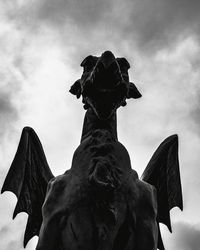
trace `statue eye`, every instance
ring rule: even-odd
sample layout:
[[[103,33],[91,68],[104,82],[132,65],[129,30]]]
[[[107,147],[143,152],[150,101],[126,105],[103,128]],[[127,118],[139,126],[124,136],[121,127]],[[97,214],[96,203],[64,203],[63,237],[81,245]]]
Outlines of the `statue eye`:
[[[121,69],[121,70],[128,71],[128,70],[130,67],[130,65],[128,61],[124,58],[117,58],[117,61]]]
[[[87,64],[84,66],[84,68],[83,72],[89,72],[94,66],[95,65]]]
[[[84,72],[88,72],[95,66],[98,59],[98,57],[92,56],[91,55],[87,57],[82,61],[81,66],[83,67],[84,71]]]

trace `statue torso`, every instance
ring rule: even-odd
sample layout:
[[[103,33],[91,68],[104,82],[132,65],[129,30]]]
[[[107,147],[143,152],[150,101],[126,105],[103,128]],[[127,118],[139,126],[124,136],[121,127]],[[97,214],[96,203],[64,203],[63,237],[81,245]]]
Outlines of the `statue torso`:
[[[50,210],[52,217],[56,217],[56,214],[60,214],[60,222],[62,229],[61,239],[63,250],[92,250],[96,249],[101,250],[118,250],[120,245],[122,249],[129,249],[129,244],[132,250],[135,243],[134,229],[136,225],[136,218],[138,213],[147,213],[140,206],[139,201],[142,196],[146,195],[149,188],[139,180],[136,172],[132,170],[129,155],[126,149],[108,130],[102,129],[95,129],[89,136],[84,139],[74,153],[71,169],[63,175],[56,178],[52,181],[48,200],[48,194],[47,197],[46,208]],[[50,197],[53,197],[54,201],[49,203]]]

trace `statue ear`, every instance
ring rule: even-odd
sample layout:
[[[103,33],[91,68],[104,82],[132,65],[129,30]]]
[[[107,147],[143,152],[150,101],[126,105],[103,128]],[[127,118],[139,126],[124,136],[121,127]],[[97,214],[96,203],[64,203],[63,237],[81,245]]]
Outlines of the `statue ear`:
[[[88,56],[84,59],[80,65],[82,67],[83,67],[87,64],[88,65],[95,66],[96,63],[98,59],[98,57],[90,55]]]
[[[128,100],[129,98],[133,98],[136,99],[141,97],[142,96],[138,89],[137,88],[134,83],[130,82],[129,83],[129,88],[127,96]]]
[[[80,79],[76,81],[71,87],[69,91],[71,94],[76,95],[76,96],[78,99],[81,95],[81,88]]]
[[[117,58],[117,62],[119,63],[120,67],[121,68],[125,68],[127,71],[130,67],[130,65],[126,58]]]

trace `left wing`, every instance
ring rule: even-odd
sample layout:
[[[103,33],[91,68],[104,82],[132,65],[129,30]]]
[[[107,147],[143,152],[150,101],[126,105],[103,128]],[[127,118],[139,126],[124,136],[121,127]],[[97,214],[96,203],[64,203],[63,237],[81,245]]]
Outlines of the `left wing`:
[[[163,141],[153,155],[144,172],[141,178],[143,181],[147,182],[155,187],[157,191],[158,218],[158,226],[159,232],[158,247],[160,250],[164,250],[164,246],[162,240],[159,225],[160,222],[165,224],[172,233],[170,217],[170,210],[174,207],[178,207],[183,211],[182,191],[181,186],[179,165],[178,156],[178,135],[172,135]]]
[[[29,215],[26,227],[24,239],[24,248],[29,240],[35,235],[39,235],[39,231],[41,226],[42,220],[42,213],[41,209],[44,202],[48,181],[54,177],[49,167],[41,144],[38,137],[33,129],[29,127],[25,127],[22,132],[21,138],[18,147],[17,151],[4,183],[1,192],[10,191],[14,193],[17,197],[17,203],[14,211],[13,220],[17,214],[21,212],[25,212]]]

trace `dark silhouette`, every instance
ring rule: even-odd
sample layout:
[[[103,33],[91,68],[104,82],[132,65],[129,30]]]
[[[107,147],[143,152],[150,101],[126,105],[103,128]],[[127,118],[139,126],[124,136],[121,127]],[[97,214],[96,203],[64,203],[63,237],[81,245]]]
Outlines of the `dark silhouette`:
[[[87,110],[84,121],[81,142],[74,154],[71,169],[56,178],[51,173],[39,140],[33,129],[26,127],[23,131],[17,152],[3,186],[2,191],[11,191],[15,193],[18,199],[14,213],[14,217],[23,210],[29,214],[24,240],[24,246],[35,235],[39,235],[37,250],[147,250],[164,249],[159,227],[159,222],[166,224],[171,232],[170,209],[176,206],[183,209],[178,157],[178,139],[177,135],[170,136],[161,144],[151,159],[140,180],[136,172],[131,167],[129,155],[126,149],[117,139],[116,109],[126,104],[126,98],[140,98],[141,94],[133,83],[129,82],[128,70],[130,66],[125,58],[115,58],[111,52],[106,51],[100,57],[88,56],[81,64],[84,70],[81,78],[72,85],[70,92],[78,97],[82,96],[82,100]]]

